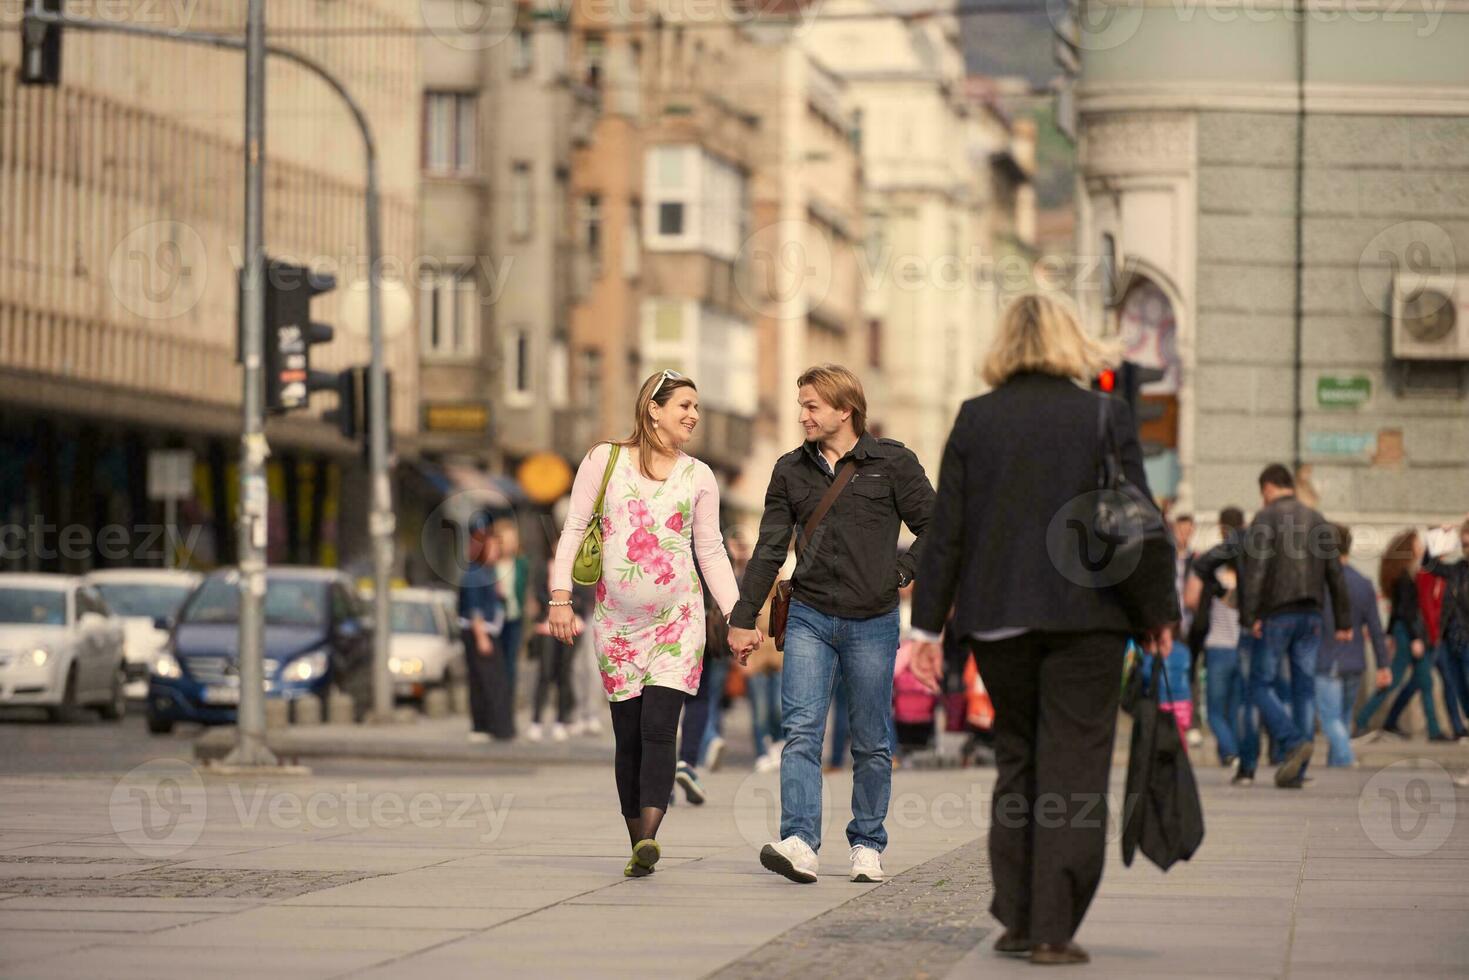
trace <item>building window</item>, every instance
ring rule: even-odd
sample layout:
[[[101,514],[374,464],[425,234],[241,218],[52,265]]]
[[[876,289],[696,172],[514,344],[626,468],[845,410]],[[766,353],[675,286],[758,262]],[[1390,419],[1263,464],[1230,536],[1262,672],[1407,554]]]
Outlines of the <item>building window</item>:
[[[658,235],[675,236],[681,236],[684,232],[684,204],[680,202],[660,202],[658,212]]]
[[[465,175],[473,172],[475,163],[477,97],[474,93],[432,91],[425,93],[423,164],[425,170],[431,174],[452,175]]]
[[[460,270],[426,276],[421,285],[420,315],[422,353],[429,357],[464,359],[476,357],[479,350],[479,295],[471,270]]]
[[[641,202],[633,198],[629,204],[628,219],[624,225],[623,260],[623,276],[628,279],[636,279],[640,276],[642,244],[640,217],[642,209]]]
[[[511,212],[511,235],[516,238],[526,238],[531,234],[533,214],[533,190],[531,164],[525,161],[516,161],[512,165],[510,202]]]
[[[508,403],[525,404],[532,400],[530,332],[526,327],[515,327],[510,330],[505,338],[504,362],[505,368],[505,389]]]
[[[601,197],[597,194],[586,194],[580,201],[578,217],[578,232],[580,244],[588,256],[594,277],[600,273],[602,261],[602,218]]]
[[[605,36],[597,32],[590,32],[585,35],[584,48],[584,56],[585,70],[583,77],[584,83],[593,88],[601,89],[605,70],[606,50]]]
[[[517,27],[513,33],[511,59],[511,69],[514,74],[519,75],[527,74],[532,70],[534,58],[534,36],[530,27]]]

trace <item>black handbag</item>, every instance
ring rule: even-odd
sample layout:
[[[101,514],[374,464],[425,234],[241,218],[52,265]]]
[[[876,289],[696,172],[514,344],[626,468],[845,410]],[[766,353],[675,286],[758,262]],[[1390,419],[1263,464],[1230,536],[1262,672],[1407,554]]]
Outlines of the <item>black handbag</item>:
[[[1111,396],[1101,393],[1098,400],[1098,440],[1100,455],[1097,480],[1098,490],[1093,521],[1093,531],[1100,540],[1112,547],[1112,561],[1127,566],[1135,566],[1148,540],[1167,540],[1168,534],[1161,513],[1154,503],[1140,487],[1128,479],[1124,470],[1111,417]]]
[[[1138,849],[1164,872],[1177,862],[1190,860],[1204,838],[1204,815],[1196,781],[1173,714],[1161,709],[1160,690],[1170,688],[1162,658],[1154,660],[1152,685],[1144,685],[1140,663],[1132,669],[1123,696],[1123,706],[1133,719],[1123,812],[1121,844],[1124,865],[1130,866]]]

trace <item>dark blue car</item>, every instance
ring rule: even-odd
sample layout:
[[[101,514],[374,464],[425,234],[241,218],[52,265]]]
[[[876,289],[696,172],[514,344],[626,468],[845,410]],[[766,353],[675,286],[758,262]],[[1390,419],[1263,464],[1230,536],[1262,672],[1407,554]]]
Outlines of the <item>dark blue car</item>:
[[[291,700],[311,694],[324,698],[333,686],[352,694],[358,713],[366,710],[371,675],[372,635],[366,608],[350,578],[337,570],[277,566],[268,571],[265,600],[265,689],[267,697]],[[210,574],[184,603],[165,650],[156,657],[150,669],[147,702],[147,722],[151,732],[166,733],[179,721],[213,724],[234,724],[239,697],[239,578],[233,569]]]

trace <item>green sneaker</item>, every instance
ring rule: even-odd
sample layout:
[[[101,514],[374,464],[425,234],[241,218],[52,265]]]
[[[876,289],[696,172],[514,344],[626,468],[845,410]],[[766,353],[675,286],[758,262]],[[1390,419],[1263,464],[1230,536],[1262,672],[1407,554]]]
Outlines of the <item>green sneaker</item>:
[[[661,850],[656,840],[650,838],[639,841],[633,850],[633,860],[650,874],[661,856]]]
[[[645,867],[638,863],[636,856],[630,858],[624,869],[624,876],[630,878],[636,878],[643,877],[653,874],[654,868],[650,867]]]

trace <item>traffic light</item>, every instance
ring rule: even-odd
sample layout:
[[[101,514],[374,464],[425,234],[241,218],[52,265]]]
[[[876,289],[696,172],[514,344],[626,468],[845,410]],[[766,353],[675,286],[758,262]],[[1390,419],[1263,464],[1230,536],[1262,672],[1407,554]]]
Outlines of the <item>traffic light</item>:
[[[313,370],[310,366],[310,352],[313,345],[330,341],[334,333],[332,326],[311,321],[310,308],[313,298],[333,290],[336,284],[333,277],[282,261],[267,260],[264,305],[265,335],[264,339],[265,403],[267,412],[282,413],[305,407],[313,391],[338,388],[338,375]]]
[[[338,406],[324,413],[323,419],[336,425],[344,439],[355,441],[361,438],[364,455],[368,452],[368,444],[372,414],[368,379],[369,369],[365,366],[357,366],[346,369],[333,377],[333,384],[338,396]],[[387,440],[389,451],[392,447],[391,413],[392,401],[392,372],[388,370],[385,374],[385,385],[387,393],[385,417],[388,421]]]
[[[30,0],[21,21],[21,54],[18,78],[20,84],[35,86],[59,86],[61,73],[61,25],[42,22],[33,15],[39,11],[56,14],[62,13],[62,0]]]
[[[1126,403],[1138,431],[1145,455],[1155,455],[1165,450],[1169,441],[1160,429],[1167,429],[1166,425],[1153,424],[1163,422],[1168,413],[1169,396],[1144,396],[1141,390],[1144,386],[1160,380],[1165,376],[1165,370],[1124,361],[1115,369],[1103,369],[1091,384],[1093,389],[1118,396]],[[1156,435],[1164,438],[1149,438]]]
[[[366,379],[367,369],[363,367],[350,367],[336,375],[335,383],[338,399],[336,408],[326,411],[323,416],[325,421],[336,424],[341,435],[346,439],[355,441],[365,430],[363,423],[362,408],[366,400]]]

